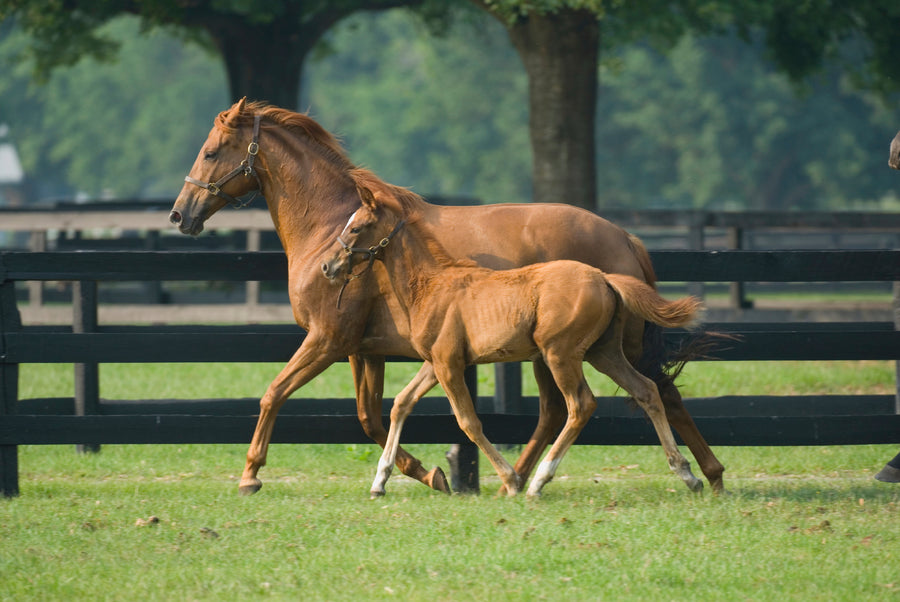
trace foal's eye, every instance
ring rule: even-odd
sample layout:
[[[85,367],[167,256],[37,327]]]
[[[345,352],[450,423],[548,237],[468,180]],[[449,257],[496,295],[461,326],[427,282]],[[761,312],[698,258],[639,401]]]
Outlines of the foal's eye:
[[[351,228],[350,232],[354,234],[357,234],[361,232],[361,228],[357,227],[353,227],[355,228]]]

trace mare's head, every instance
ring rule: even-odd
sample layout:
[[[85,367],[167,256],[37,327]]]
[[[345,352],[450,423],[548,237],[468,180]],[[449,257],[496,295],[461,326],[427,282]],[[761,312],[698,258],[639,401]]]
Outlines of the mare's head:
[[[246,109],[246,100],[242,99],[228,110],[219,114],[214,125],[200,151],[170,214],[170,221],[178,227],[182,233],[196,235],[202,231],[206,220],[217,211],[228,204],[240,206],[247,203],[239,198],[261,188],[255,164],[259,147],[256,140],[259,132],[259,119]]]
[[[890,148],[889,165],[891,168],[900,170],[900,132],[898,132],[892,141]]]
[[[352,214],[342,231],[338,234],[335,242],[325,255],[325,260],[321,267],[324,275],[330,280],[341,278],[345,280],[356,277],[369,268],[376,258],[380,258],[386,248],[405,222],[397,210],[377,201],[369,188],[359,187],[358,191],[363,205]]]

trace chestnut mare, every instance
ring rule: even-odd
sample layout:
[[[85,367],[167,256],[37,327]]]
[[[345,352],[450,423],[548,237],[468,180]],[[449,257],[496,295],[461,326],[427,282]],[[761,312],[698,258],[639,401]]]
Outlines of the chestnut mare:
[[[276,414],[288,396],[337,360],[349,357],[356,387],[359,419],[366,434],[383,447],[387,437],[381,414],[385,355],[419,356],[409,342],[408,323],[380,262],[343,290],[321,277],[321,257],[360,203],[359,186],[383,195],[407,196],[418,205],[420,227],[428,230],[453,258],[468,258],[487,268],[506,269],[554,259],[574,259],[612,273],[631,275],[652,285],[656,281],[647,251],[637,238],[594,214],[568,205],[504,204],[467,207],[446,207],[429,204],[409,191],[383,182],[369,171],[355,168],[333,137],[310,117],[267,105],[240,101],[218,115],[169,216],[183,234],[200,234],[206,220],[227,204],[242,205],[238,197],[257,190],[263,194],[288,260],[289,295],[295,319],[308,333],[300,347],[268,388],[260,401],[260,413],[239,487],[242,493],[252,493],[262,487],[256,473],[264,465]],[[666,358],[659,328],[629,314],[623,334],[623,349],[628,360],[658,384],[668,421],[686,443],[715,491],[723,490],[723,468],[695,426],[663,364]],[[514,467],[517,473],[527,478],[542,452],[566,420],[565,402],[544,362],[539,359],[532,364],[540,393],[541,416],[535,431]],[[402,472],[434,488],[447,492],[449,488],[440,468],[426,471],[418,460],[400,448],[396,462]],[[339,309],[336,298],[343,291]]]
[[[375,197],[370,190],[360,188],[362,207],[353,214],[321,267],[327,279],[347,283],[371,267],[374,259],[382,261],[409,325],[410,343],[427,364],[394,402],[388,437],[370,493],[381,496],[394,464],[402,426],[420,396],[415,395],[426,375],[433,373],[446,392],[460,427],[488,458],[502,480],[507,495],[514,496],[525,483],[484,434],[464,378],[464,368],[471,364],[540,359],[547,365],[566,402],[569,418],[539,467],[527,491],[529,497],[538,496],[593,413],[597,404],[583,375],[584,360],[629,392],[651,419],[672,470],[694,491],[703,488],[677,447],[655,384],[635,370],[625,357],[621,346],[626,311],[663,327],[681,327],[693,323],[701,303],[691,297],[668,303],[650,285],[627,275],[608,274],[578,261],[560,260],[500,271],[478,266],[473,260],[452,260],[433,236],[417,226],[420,215],[417,204],[402,205],[402,197]]]

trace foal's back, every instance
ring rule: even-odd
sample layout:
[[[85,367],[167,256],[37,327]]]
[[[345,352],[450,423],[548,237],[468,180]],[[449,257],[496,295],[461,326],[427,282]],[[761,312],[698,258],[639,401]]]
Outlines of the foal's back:
[[[581,356],[607,329],[615,314],[617,299],[601,271],[576,261],[561,260],[500,271],[469,267],[448,268],[422,282],[411,311],[412,336],[426,358],[430,360],[433,347],[442,353],[463,353],[467,363],[486,363],[532,359],[550,347],[566,348]]]

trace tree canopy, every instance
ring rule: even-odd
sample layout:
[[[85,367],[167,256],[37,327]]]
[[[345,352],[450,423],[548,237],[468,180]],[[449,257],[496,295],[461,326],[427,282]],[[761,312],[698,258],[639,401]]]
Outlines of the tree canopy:
[[[878,93],[858,91],[869,55],[852,51],[859,40],[845,39],[839,59],[825,53],[814,75],[800,87],[775,68],[766,30],[722,26],[709,35],[688,35],[666,52],[660,51],[653,36],[604,50],[597,104],[596,170],[599,208],[615,206],[840,208],[883,205],[895,198],[896,176],[884,167],[887,144],[898,128],[898,116]],[[343,21],[323,38],[327,43],[307,66],[301,106],[344,140],[351,158],[393,182],[427,194],[476,196],[490,203],[531,199],[531,153],[528,141],[528,79],[501,21],[476,12],[438,38],[404,11],[357,14]],[[174,195],[217,113],[230,103],[225,68],[215,56],[166,28],[147,29],[135,18],[117,18],[97,32],[119,47],[114,63],[82,58],[73,67],[52,72],[43,87],[30,79],[36,60],[13,62],[33,41],[12,20],[0,23],[0,61],[8,67],[0,83],[0,123],[5,122],[34,186],[32,199],[71,195],[128,197]]]

